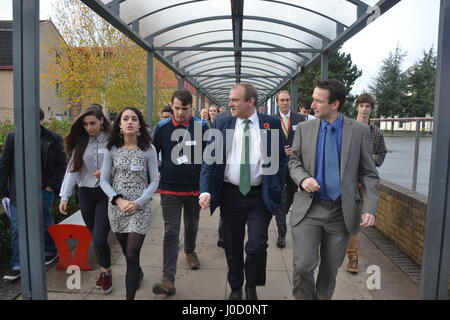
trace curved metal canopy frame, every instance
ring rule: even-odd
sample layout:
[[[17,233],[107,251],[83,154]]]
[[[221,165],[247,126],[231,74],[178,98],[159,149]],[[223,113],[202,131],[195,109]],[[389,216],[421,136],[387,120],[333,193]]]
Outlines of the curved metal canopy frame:
[[[354,20],[350,14],[336,14],[320,5],[310,5],[306,2],[282,0],[252,0],[252,4],[269,4],[278,8],[277,12],[297,12],[302,15],[323,23],[309,23],[304,19],[284,21],[265,12],[261,16],[255,7],[244,6],[244,2],[249,0],[212,1],[206,0],[172,0],[168,3],[135,1],[143,6],[132,7],[135,3],[130,0],[81,0],[87,5],[180,76],[195,87],[200,92],[207,95],[210,101],[224,101],[217,91],[211,90],[211,86],[229,84],[244,81],[254,83],[265,88],[261,95],[268,98],[308,68],[320,62],[321,57],[328,57],[329,53],[338,47],[366,26],[366,22],[374,12],[370,12],[368,3],[364,0],[342,0],[343,9],[349,10],[349,4],[353,5]],[[171,16],[185,8],[194,8],[205,7],[204,12],[196,12],[196,16],[186,21],[173,17],[176,23],[167,25],[168,20],[164,21],[164,26],[159,28],[155,23],[164,19],[164,15]],[[377,4],[380,16],[401,0],[379,0]],[[337,1],[333,3],[337,12],[341,3]],[[219,21],[231,21],[230,27]],[[215,3],[211,10],[207,10],[209,3]],[[126,20],[121,19],[121,6]],[[244,21],[252,22],[244,28]],[[334,23],[336,32],[331,28]],[[224,14],[228,9],[230,14]]]

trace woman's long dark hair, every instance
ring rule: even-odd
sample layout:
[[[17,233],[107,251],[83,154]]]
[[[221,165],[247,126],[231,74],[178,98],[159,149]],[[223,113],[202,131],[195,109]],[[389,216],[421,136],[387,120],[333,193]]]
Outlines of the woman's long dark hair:
[[[82,167],[83,161],[83,155],[86,149],[89,140],[89,136],[84,127],[83,121],[84,117],[89,115],[94,116],[99,120],[103,119],[102,131],[109,135],[110,126],[109,122],[102,112],[102,107],[97,104],[93,104],[83,110],[83,111],[72,125],[69,133],[64,139],[66,151],[70,159],[72,159],[69,166],[71,172],[75,172],[79,171]]]
[[[151,139],[148,126],[145,122],[142,113],[135,107],[130,106],[122,109],[115,120],[111,130],[109,141],[107,145],[108,150],[111,150],[112,146],[116,146],[118,148],[122,147],[124,144],[123,136],[120,133],[120,124],[123,113],[127,110],[132,110],[137,116],[139,120],[140,127],[138,132],[141,134],[137,136],[137,146],[143,151],[147,151],[151,144]]]

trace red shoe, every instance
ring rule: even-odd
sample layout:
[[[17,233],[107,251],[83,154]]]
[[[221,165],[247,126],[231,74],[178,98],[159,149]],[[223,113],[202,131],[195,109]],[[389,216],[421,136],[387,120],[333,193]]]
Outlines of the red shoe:
[[[101,290],[103,294],[107,294],[111,292],[113,287],[112,280],[112,272],[110,271],[108,272],[101,272],[101,273],[96,283],[96,288],[101,289]]]

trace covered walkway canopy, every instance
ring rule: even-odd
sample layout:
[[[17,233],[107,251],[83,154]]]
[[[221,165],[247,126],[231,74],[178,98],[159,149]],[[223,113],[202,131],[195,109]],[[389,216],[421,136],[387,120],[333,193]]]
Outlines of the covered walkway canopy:
[[[322,74],[326,77],[329,52],[336,48],[401,0],[380,0],[375,7],[375,0],[329,0],[325,1],[307,0],[272,1],[264,0],[196,0],[192,1],[180,0],[157,1],[135,0],[81,0],[88,6],[150,53],[168,66],[185,81],[189,82],[213,102],[221,106],[227,106],[229,89],[234,83],[245,82],[253,84],[257,89],[260,97],[259,102],[264,103],[291,80],[294,86],[296,76],[308,67],[322,60],[323,64]]]
[[[291,84],[292,106],[296,106],[296,79],[308,67],[321,63],[322,77],[326,78],[328,71],[328,57],[330,53],[401,0],[335,0],[194,0],[190,1],[176,0],[153,1],[143,0],[81,0],[89,7],[148,52],[147,85],[147,117],[152,116],[153,78],[153,57],[157,58],[174,71],[180,78],[182,84],[186,81],[192,84],[202,96],[220,105],[227,105],[229,88],[235,83],[249,82],[257,88],[263,103],[286,85]],[[14,103],[15,107],[15,159],[19,221],[19,235],[22,275],[22,294],[25,299],[46,299],[46,279],[43,260],[42,209],[40,190],[41,183],[38,115],[39,95],[39,0],[13,0]],[[447,285],[450,263],[450,127],[447,123],[450,116],[450,41],[443,41],[450,37],[450,0],[441,0],[438,52],[438,72],[436,80],[435,116],[427,227],[421,289],[423,299],[447,298]]]

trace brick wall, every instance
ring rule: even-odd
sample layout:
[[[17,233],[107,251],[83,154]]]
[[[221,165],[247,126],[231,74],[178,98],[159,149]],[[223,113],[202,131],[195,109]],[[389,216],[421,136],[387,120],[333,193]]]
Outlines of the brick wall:
[[[380,186],[380,196],[377,214],[376,225],[377,229],[413,259],[417,263],[421,265],[422,261],[425,233],[427,202],[427,197],[382,179]]]
[[[402,250],[418,264],[422,266],[422,261],[425,237],[427,209],[427,197],[423,195],[382,179],[380,186],[380,197],[377,211],[376,228],[395,245]],[[448,288],[450,298],[450,275],[449,273]]]

